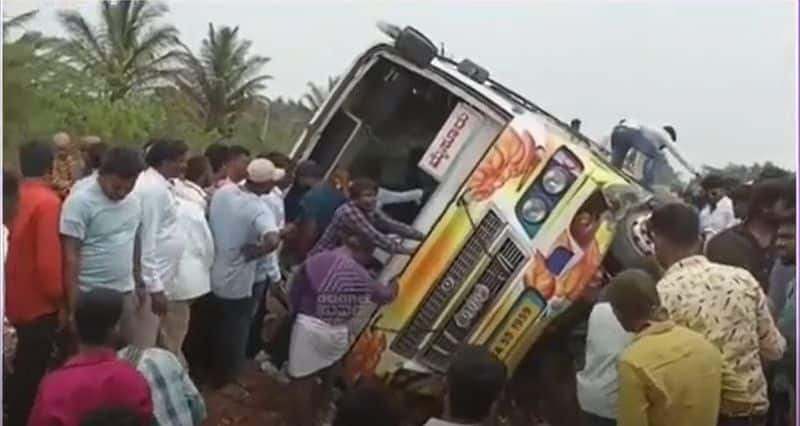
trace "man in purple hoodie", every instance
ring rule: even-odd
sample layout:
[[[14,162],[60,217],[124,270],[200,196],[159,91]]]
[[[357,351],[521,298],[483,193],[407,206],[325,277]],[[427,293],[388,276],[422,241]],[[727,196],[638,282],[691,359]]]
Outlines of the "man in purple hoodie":
[[[288,372],[292,379],[291,388],[294,404],[294,425],[312,425],[316,417],[322,413],[336,373],[335,368],[350,348],[349,322],[366,302],[387,303],[397,295],[397,282],[386,285],[377,282],[363,266],[369,263],[375,246],[369,238],[357,232],[344,235],[344,245],[331,250],[323,251],[308,258],[296,272],[290,290],[291,311],[296,315],[292,331],[289,353]],[[316,386],[317,378],[323,378],[322,387]]]

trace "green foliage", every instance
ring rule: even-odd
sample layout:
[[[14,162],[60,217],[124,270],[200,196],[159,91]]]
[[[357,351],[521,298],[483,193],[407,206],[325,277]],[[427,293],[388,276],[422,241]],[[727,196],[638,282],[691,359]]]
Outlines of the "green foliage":
[[[61,51],[67,63],[79,71],[87,74],[100,82],[98,95],[113,102],[122,99],[131,94],[163,84],[175,71],[169,67],[179,54],[175,49],[180,43],[177,30],[174,26],[157,23],[169,10],[164,4],[143,0],[124,0],[112,2],[106,0],[99,3],[100,26],[96,28],[89,24],[83,16],[74,11],[62,11],[59,15],[60,22],[69,35],[68,39],[62,43]]]
[[[264,83],[272,77],[260,72],[270,59],[249,53],[253,42],[239,37],[239,29],[224,26],[216,30],[213,24],[209,23],[207,36],[203,41],[199,56],[195,56],[187,47],[179,56],[181,66],[180,70],[174,77],[174,83],[184,96],[183,104],[189,117],[195,121],[207,132],[215,131],[223,135],[229,136],[233,134],[236,123],[253,103],[264,99],[260,94],[266,87]]]

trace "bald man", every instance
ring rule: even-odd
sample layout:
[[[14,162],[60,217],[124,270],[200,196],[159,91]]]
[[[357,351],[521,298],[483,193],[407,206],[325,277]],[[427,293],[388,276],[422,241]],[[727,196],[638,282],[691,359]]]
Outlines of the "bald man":
[[[59,132],[53,136],[53,144],[55,152],[51,179],[50,180],[51,185],[54,189],[62,198],[66,198],[74,182],[80,177],[83,166],[81,156],[72,141],[69,135],[65,132]]]

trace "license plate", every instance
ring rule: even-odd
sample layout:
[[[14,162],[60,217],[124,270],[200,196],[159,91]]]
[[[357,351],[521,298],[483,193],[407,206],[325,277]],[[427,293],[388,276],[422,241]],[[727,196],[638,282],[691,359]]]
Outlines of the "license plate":
[[[545,303],[536,291],[530,289],[526,289],[517,300],[514,306],[495,333],[490,342],[490,349],[500,360],[504,360],[514,347],[526,329],[533,324],[544,308]]]

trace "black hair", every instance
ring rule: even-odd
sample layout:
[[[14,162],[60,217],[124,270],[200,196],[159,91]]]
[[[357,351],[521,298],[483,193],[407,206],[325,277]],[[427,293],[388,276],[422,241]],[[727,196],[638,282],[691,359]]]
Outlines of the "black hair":
[[[699,215],[694,207],[681,203],[671,203],[658,208],[653,212],[649,221],[650,230],[655,233],[676,245],[683,247],[687,247],[698,242],[700,235]]]
[[[570,127],[574,130],[579,131],[581,126],[582,122],[580,119],[576,118],[570,122]]]
[[[632,264],[632,269],[640,270],[647,273],[653,280],[658,281],[663,277],[665,271],[658,261],[654,256],[642,256],[634,261]]]
[[[669,125],[665,125],[663,128],[666,133],[668,133],[671,138],[673,142],[677,142],[677,136],[676,131],[673,126]]]
[[[309,178],[322,179],[324,176],[324,169],[312,160],[307,160],[298,164],[296,169],[295,176],[297,178]]]
[[[728,181],[720,175],[714,174],[710,174],[703,178],[700,185],[705,191],[710,191],[716,189],[720,189],[728,187]]]
[[[787,201],[787,207],[793,207],[796,202],[796,195],[794,181],[794,177],[790,178],[774,178],[764,179],[754,184],[751,190],[748,206],[748,212],[747,217],[750,219],[760,217],[778,202],[782,200]]]
[[[483,421],[490,413],[492,407],[504,389],[507,377],[507,371],[505,365],[501,362],[484,347],[473,345],[465,345],[452,357],[452,362],[446,373],[447,395],[451,416],[465,421],[478,423]]]
[[[656,287],[656,280],[646,271],[633,269],[624,271],[612,278],[606,291],[606,297],[616,313],[626,320],[641,320],[648,319],[656,309],[661,306],[660,300]]]
[[[233,145],[228,148],[228,156],[227,160],[230,161],[235,159],[241,156],[250,157],[251,153],[248,149],[240,145]]]
[[[277,151],[273,151],[268,153],[263,153],[258,156],[258,158],[266,159],[271,161],[276,167],[282,169],[287,170],[292,167],[292,160],[286,155]]]
[[[102,164],[98,170],[98,174],[103,175],[114,175],[124,179],[129,179],[136,178],[144,168],[144,164],[140,154],[136,151],[132,149],[123,147],[114,147],[109,150],[104,157]]]
[[[136,412],[132,408],[124,406],[104,406],[91,411],[80,419],[79,426],[140,426],[141,420]]]
[[[93,170],[98,169],[102,163],[103,158],[109,148],[108,144],[101,142],[98,142],[87,145],[85,149],[87,160],[87,167]]]
[[[373,192],[377,192],[378,187],[374,180],[363,178],[359,178],[351,181],[349,187],[349,193],[351,198],[355,199],[361,196],[363,193],[371,191]]]
[[[577,214],[583,213],[587,213],[591,215],[596,218],[600,217],[601,215],[609,209],[608,203],[607,203],[605,198],[601,191],[595,191],[585,200],[578,210]]]
[[[77,300],[74,315],[76,329],[80,341],[85,344],[102,346],[106,345],[121,316],[123,307],[123,294],[113,290],[102,288],[98,288],[87,292],[79,293]]]
[[[220,143],[212,143],[205,149],[204,155],[208,160],[211,166],[213,174],[219,172],[228,160],[230,154],[229,149],[227,146]]]
[[[200,155],[190,157],[187,161],[187,165],[185,173],[185,177],[186,179],[195,183],[202,177],[210,167],[207,157]]]
[[[45,176],[52,171],[54,157],[51,145],[38,141],[32,141],[24,144],[19,147],[19,155],[20,171],[23,177],[30,178],[37,178]]]
[[[182,140],[174,139],[157,139],[149,142],[149,149],[147,149],[145,156],[145,161],[148,166],[156,168],[161,166],[165,162],[177,161],[182,156],[186,154],[189,150],[188,144]]]
[[[338,401],[337,406],[336,414],[331,426],[371,426],[375,425],[388,426],[399,426],[400,424],[397,414],[389,402],[387,393],[376,387],[361,384],[357,386],[348,392]]]

